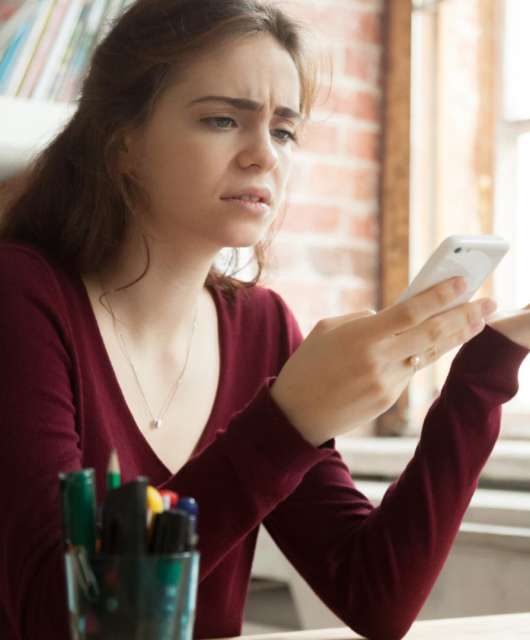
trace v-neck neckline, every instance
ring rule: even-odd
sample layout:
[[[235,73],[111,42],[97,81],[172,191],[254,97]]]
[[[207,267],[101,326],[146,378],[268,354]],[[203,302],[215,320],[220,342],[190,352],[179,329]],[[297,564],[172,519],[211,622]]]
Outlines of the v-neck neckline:
[[[112,396],[119,399],[120,408],[130,425],[131,433],[147,453],[152,461],[159,469],[164,478],[163,482],[175,475],[159,457],[151,446],[138,425],[128,405],[118,380],[99,327],[89,294],[81,274],[77,273],[82,292],[84,302],[86,306],[91,329],[103,362],[106,374],[113,388],[111,392]],[[216,416],[224,389],[226,377],[225,367],[227,362],[225,341],[226,333],[223,323],[223,314],[219,297],[221,293],[213,286],[207,286],[215,305],[217,316],[219,355],[219,377],[216,392],[210,413],[200,436],[187,462],[200,452],[204,446],[211,430],[213,420]]]

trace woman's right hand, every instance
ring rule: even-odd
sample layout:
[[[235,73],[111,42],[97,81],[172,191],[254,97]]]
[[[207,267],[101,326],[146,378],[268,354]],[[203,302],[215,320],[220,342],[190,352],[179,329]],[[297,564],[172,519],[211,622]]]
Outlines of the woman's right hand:
[[[465,288],[464,278],[451,278],[407,300],[384,309],[377,313],[373,311],[322,319],[287,361],[270,390],[273,399],[293,425],[307,441],[318,447],[329,439],[350,431],[357,425],[375,419],[394,404],[408,384],[415,370],[409,359],[416,355],[421,359],[418,369],[430,364],[442,355],[470,339],[484,329],[484,319],[495,310],[497,304],[488,298],[466,303],[448,310],[443,311]]]

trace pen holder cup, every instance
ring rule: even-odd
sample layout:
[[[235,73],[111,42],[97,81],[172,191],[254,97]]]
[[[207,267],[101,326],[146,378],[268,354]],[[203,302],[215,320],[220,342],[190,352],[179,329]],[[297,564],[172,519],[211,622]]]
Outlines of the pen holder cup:
[[[72,640],[108,639],[118,640],[190,640],[193,636],[200,556],[197,551],[163,555],[127,556],[96,555],[89,557],[77,551],[69,551],[65,556],[65,565],[71,636]]]

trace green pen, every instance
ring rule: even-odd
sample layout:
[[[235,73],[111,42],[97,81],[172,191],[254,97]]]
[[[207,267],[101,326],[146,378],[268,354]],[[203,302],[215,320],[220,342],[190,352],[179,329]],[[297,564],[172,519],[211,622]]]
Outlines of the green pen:
[[[94,553],[96,537],[96,506],[95,473],[93,467],[77,471],[59,474],[60,485],[61,503],[63,518],[64,535],[66,544],[75,547],[83,547],[89,555]]]
[[[107,483],[106,481],[107,490],[111,490],[117,488],[121,486],[121,474],[117,452],[116,449],[112,450],[107,471]]]

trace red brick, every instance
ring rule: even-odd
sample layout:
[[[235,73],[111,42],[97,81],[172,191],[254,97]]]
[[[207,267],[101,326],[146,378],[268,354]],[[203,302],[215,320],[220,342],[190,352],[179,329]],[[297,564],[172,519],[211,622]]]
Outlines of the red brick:
[[[276,237],[269,250],[268,261],[270,266],[273,270],[281,272],[290,271],[294,271],[300,263],[302,254],[302,249],[299,244],[291,240],[282,240],[281,237]]]
[[[320,206],[309,204],[297,204],[288,204],[287,212],[283,223],[280,229],[293,232],[314,232],[326,234],[335,232],[338,227],[341,213],[339,208],[328,206]]]
[[[321,5],[316,8],[312,24],[322,25],[319,30],[331,39],[339,39],[348,42],[356,42],[374,44],[379,44],[382,40],[382,16],[380,12],[368,11],[357,8],[352,8],[341,5]]]
[[[303,151],[329,155],[336,154],[338,149],[340,128],[336,125],[322,122],[323,123],[310,122],[305,128],[300,137],[300,146]]]
[[[381,119],[381,101],[379,95],[375,93],[367,91],[341,88],[337,88],[334,92],[329,101],[329,109],[334,113],[345,114],[357,119],[372,122],[379,123]]]
[[[349,198],[353,200],[366,200],[376,197],[378,188],[377,175],[377,169],[355,169],[343,166],[332,166],[319,163],[311,168],[307,184],[310,185],[309,193],[315,196],[328,197]]]
[[[375,131],[357,130],[350,127],[344,127],[342,133],[345,138],[345,153],[350,157],[375,161],[380,160],[380,134]]]
[[[382,40],[382,13],[379,9],[379,4],[371,1],[365,3],[367,7],[350,7],[342,3],[331,4],[327,3],[317,4],[310,4],[305,0],[298,0],[285,7],[290,15],[301,20],[309,28],[311,35],[315,34],[319,37],[323,36],[328,39],[334,41],[340,40],[348,43],[355,42],[373,44],[379,44]],[[375,6],[376,10],[370,10]]]
[[[379,223],[376,214],[371,214],[366,216],[356,216],[351,219],[349,226],[349,233],[351,237],[360,238],[371,240],[378,240],[379,234]]]
[[[296,318],[300,320],[302,317],[311,319],[315,322],[322,317],[330,314],[328,310],[332,308],[333,302],[333,290],[326,281],[309,281],[301,279],[288,279],[278,276],[274,277],[270,276],[265,282],[266,286],[278,292],[285,300],[294,313]]]
[[[344,72],[347,77],[353,77],[364,82],[376,85],[379,85],[381,76],[381,66],[382,64],[381,53],[379,49],[364,49],[357,47],[346,47],[344,51],[345,59],[345,65]]]
[[[372,282],[375,278],[376,274],[376,259],[373,252],[356,248],[338,247],[310,247],[306,249],[306,259],[313,267],[318,274],[323,276],[350,275]]]
[[[377,310],[377,299],[376,290],[372,287],[358,288],[347,288],[341,289],[339,296],[339,315],[361,311],[369,309]]]

